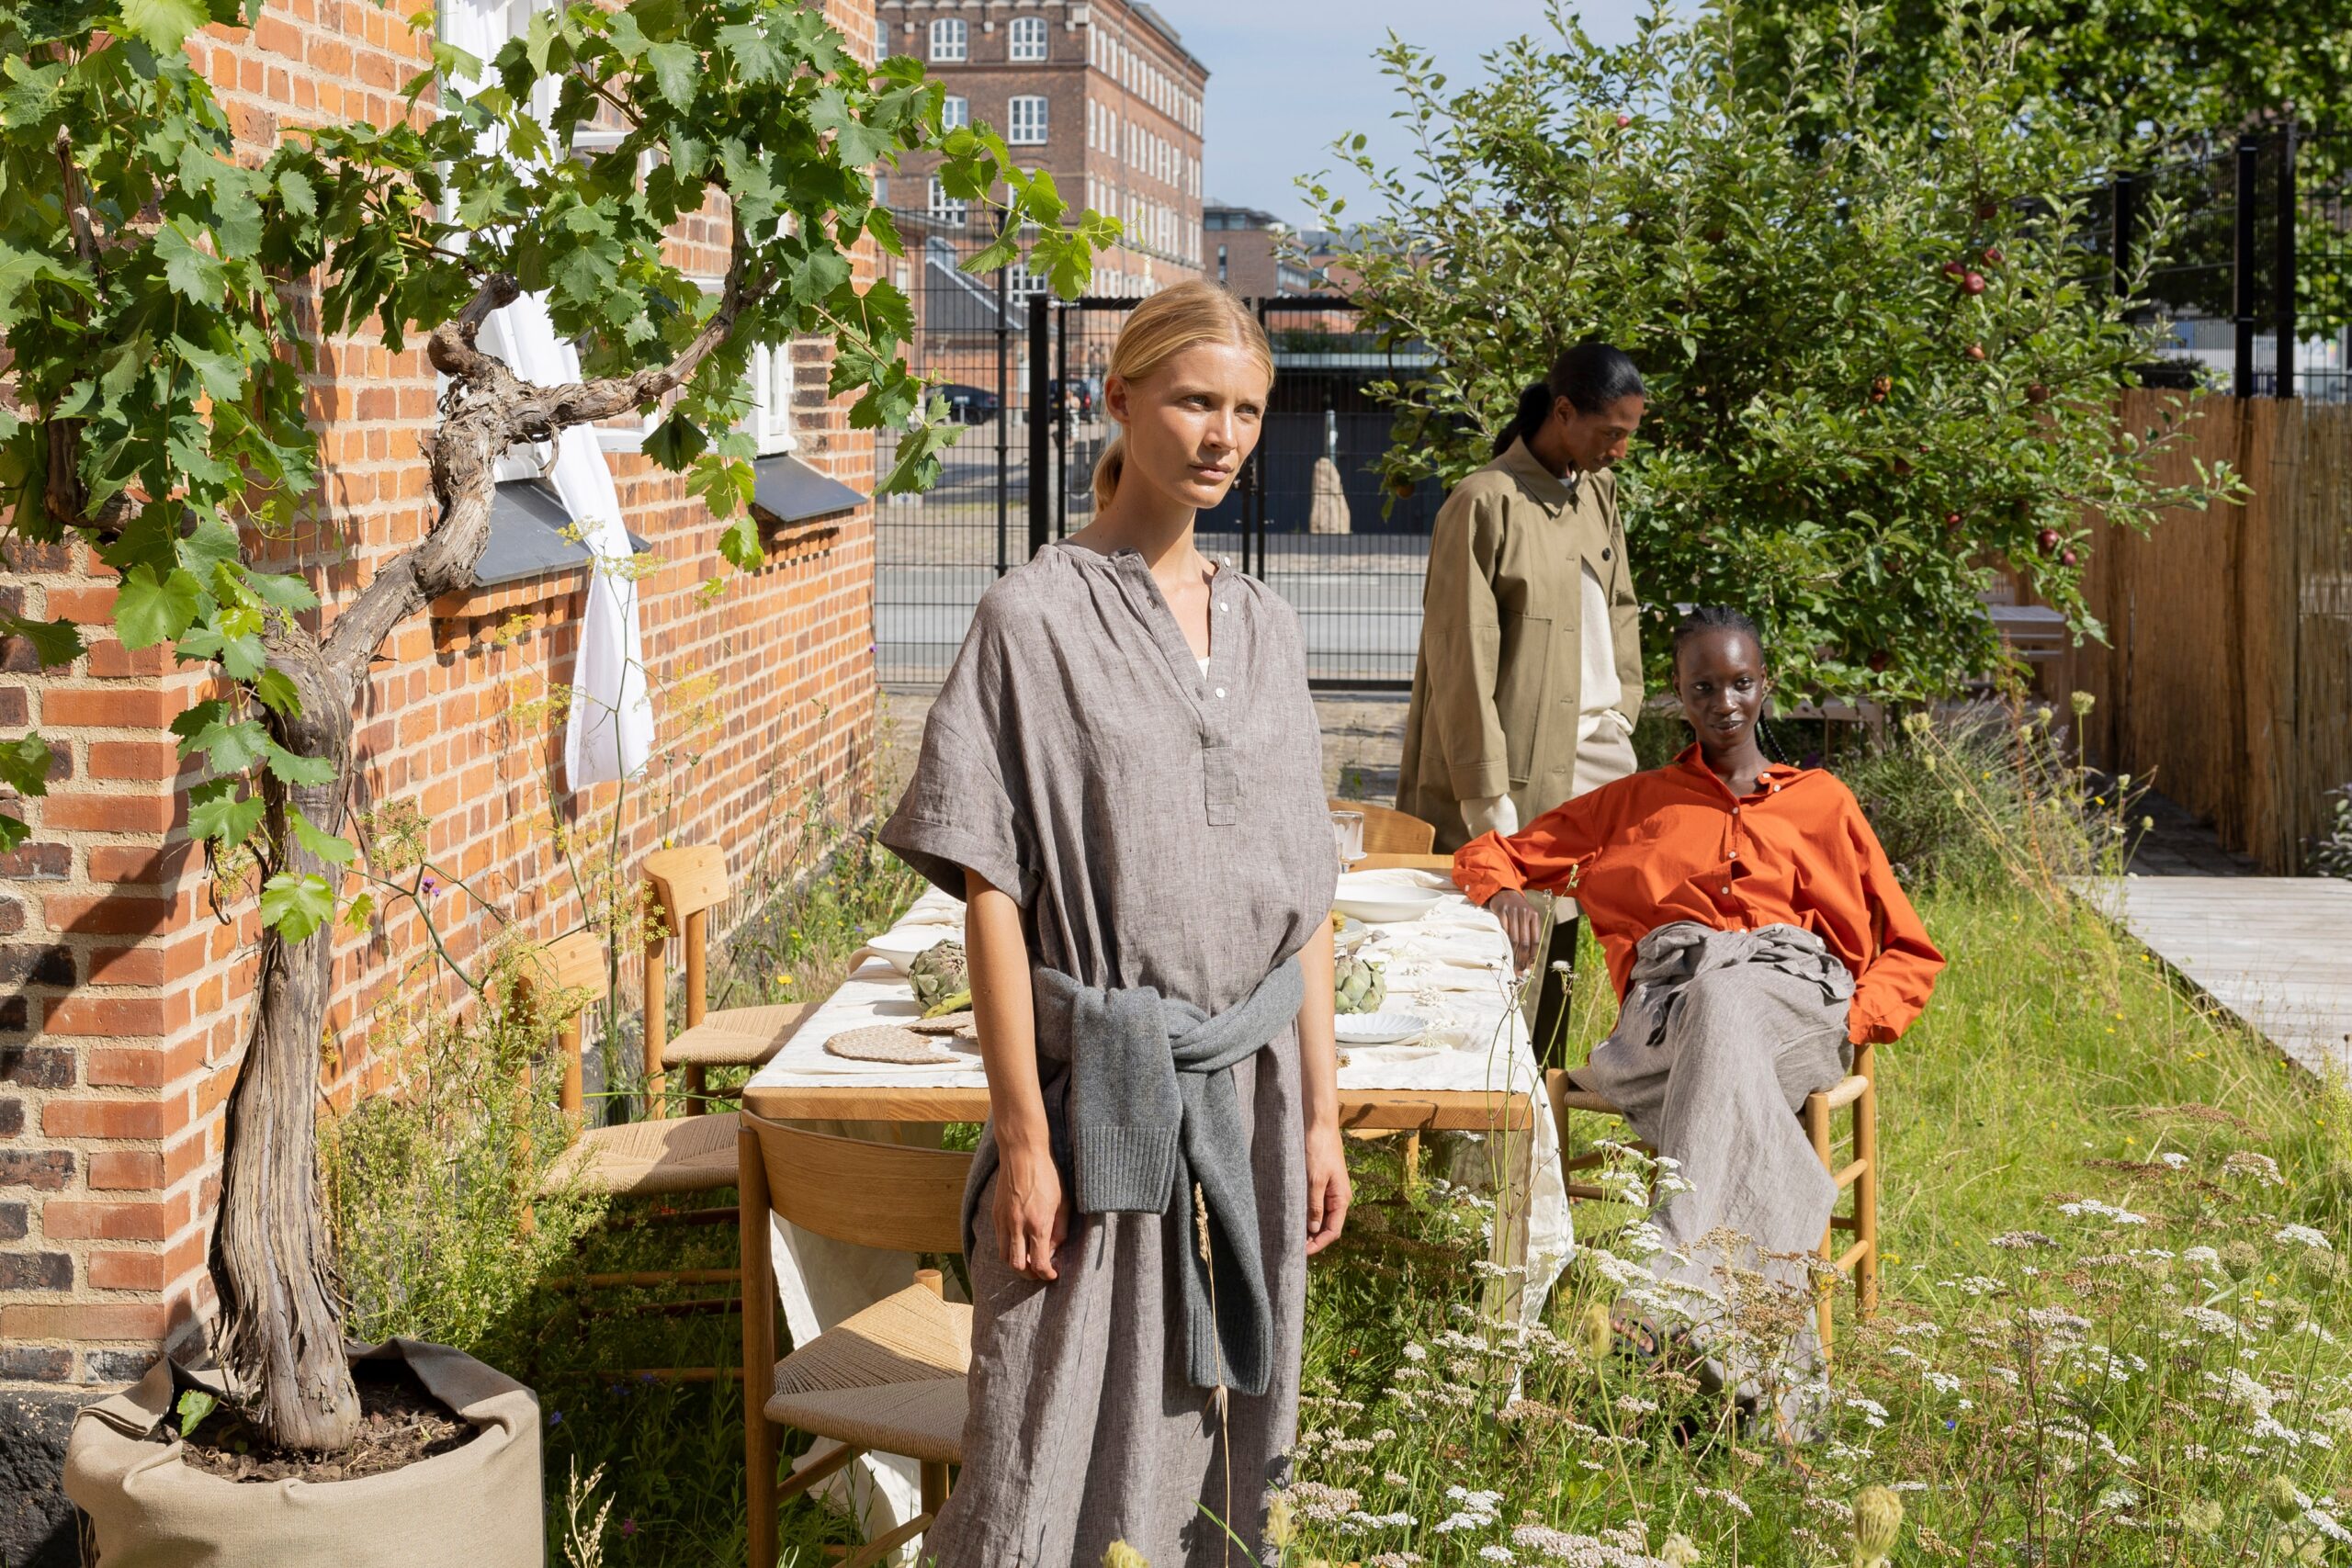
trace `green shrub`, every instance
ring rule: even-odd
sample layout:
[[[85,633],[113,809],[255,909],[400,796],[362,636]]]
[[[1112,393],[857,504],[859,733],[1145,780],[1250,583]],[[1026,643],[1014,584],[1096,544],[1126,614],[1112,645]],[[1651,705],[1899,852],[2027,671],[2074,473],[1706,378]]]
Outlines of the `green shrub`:
[[[568,1259],[577,1237],[601,1216],[602,1203],[574,1194],[538,1198],[540,1180],[578,1131],[555,1102],[560,1069],[532,1070],[548,1051],[552,1032],[518,1001],[507,974],[496,973],[469,1016],[427,1015],[400,1002],[378,1012],[374,1033],[390,1077],[376,1093],[324,1124],[322,1155],[351,1336],[371,1340],[397,1334],[474,1350],[494,1337],[549,1269]]]

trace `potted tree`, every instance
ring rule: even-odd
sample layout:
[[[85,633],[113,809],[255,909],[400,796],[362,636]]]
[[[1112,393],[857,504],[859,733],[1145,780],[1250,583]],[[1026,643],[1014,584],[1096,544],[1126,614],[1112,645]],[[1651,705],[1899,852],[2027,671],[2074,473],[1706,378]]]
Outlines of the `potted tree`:
[[[82,541],[120,576],[111,625],[129,649],[165,644],[208,677],[171,727],[204,776],[189,792],[188,831],[211,854],[249,863],[263,927],[249,1042],[231,1101],[212,1271],[220,1300],[220,1388],[266,1444],[290,1456],[342,1453],[360,1416],[333,1287],[330,1238],[314,1190],[314,1109],[345,839],[355,706],[390,633],[440,595],[469,591],[489,533],[495,459],[510,446],[634,411],[659,418],[644,450],[729,519],[721,553],[748,569],[763,552],[748,507],[745,370],[753,351],[813,333],[831,341],[834,394],[855,392],[852,425],[906,429],[886,491],[928,484],[950,434],[899,355],[910,312],[890,284],[853,282],[855,247],[899,248],[867,170],[912,148],[935,152],[951,193],[1004,208],[1003,240],[968,264],[977,271],[1012,260],[1026,231],[1032,267],[1075,294],[1111,225],[1089,213],[1071,224],[1048,175],[1023,174],[986,129],[944,127],[941,93],[911,61],[861,64],[815,9],[783,0],[650,0],[543,10],[485,62],[440,44],[399,122],[292,130],[257,164],[239,161],[229,121],[183,45],[203,24],[251,25],[258,0],[100,0],[38,6],[0,0],[10,96],[0,131],[0,303],[14,412],[0,412],[0,500],[16,542]],[[327,616],[304,577],[270,569],[318,479],[300,376],[313,351],[295,311],[312,290],[322,337],[375,317],[390,347],[420,335],[447,388],[429,452],[433,524]],[[107,1420],[80,1424],[67,1487],[98,1523],[104,1562],[320,1561],[298,1519],[218,1502],[149,1438],[179,1405],[165,1365]],[[470,1560],[537,1559],[537,1423],[526,1393],[485,1368],[447,1364],[446,1404],[529,1463],[530,1484],[479,1462],[458,1493],[446,1474],[397,1492],[384,1476],[345,1483],[357,1507],[379,1515],[401,1495],[490,1520]],[[582,352],[579,381],[535,386],[479,345],[484,321],[528,290]],[[729,264],[709,295],[663,254],[673,223],[704,213],[725,224]],[[414,1536],[345,1520],[327,1535],[344,1562],[399,1560]],[[55,666],[80,656],[81,627],[10,615],[0,626]],[[43,794],[51,754],[38,733],[0,749],[0,780],[24,796]],[[574,157],[575,132],[593,119],[621,133]],[[237,1519],[233,1551],[179,1537]],[[0,814],[0,850],[22,840],[25,824]]]

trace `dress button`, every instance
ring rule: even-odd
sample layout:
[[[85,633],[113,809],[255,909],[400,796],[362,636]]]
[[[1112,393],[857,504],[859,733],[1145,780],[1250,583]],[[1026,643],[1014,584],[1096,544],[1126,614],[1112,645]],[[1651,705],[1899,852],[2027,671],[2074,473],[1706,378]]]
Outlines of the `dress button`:
[[[1600,558],[1604,562],[1609,561],[1611,558],[1611,552],[1610,548],[1604,547]]]
[[[1231,606],[1229,602],[1221,602],[1218,605],[1219,612],[1229,612]]]
[[[1225,688],[1216,688],[1215,692],[1215,696],[1219,699],[1224,699],[1227,694]]]
[[[1732,890],[1727,883],[1721,889],[1721,893],[1724,896],[1728,896]]]

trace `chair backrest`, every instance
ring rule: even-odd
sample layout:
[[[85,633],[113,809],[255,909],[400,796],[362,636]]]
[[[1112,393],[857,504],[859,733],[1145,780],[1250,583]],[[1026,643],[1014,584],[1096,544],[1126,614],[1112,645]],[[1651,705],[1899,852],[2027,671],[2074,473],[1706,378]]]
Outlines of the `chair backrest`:
[[[568,1114],[581,1111],[583,1099],[582,1031],[577,1018],[583,994],[602,989],[608,976],[605,944],[592,932],[581,930],[558,938],[529,953],[519,969],[518,983],[536,998],[547,998],[546,1008],[538,1016],[555,1028],[563,1072],[559,1103]]]
[[[1359,812],[1364,818],[1364,850],[1368,853],[1426,854],[1432,849],[1436,829],[1432,824],[1395,808],[1363,802],[1333,798],[1327,801],[1329,810]]]
[[[1454,861],[1451,855],[1430,853],[1367,853],[1366,857],[1349,869],[1359,872],[1395,869],[1424,870],[1450,874]]]
[[[717,845],[688,845],[653,852],[645,858],[645,873],[654,895],[666,912],[671,931],[681,931],[689,916],[707,910],[727,899],[729,892],[723,849]]]
[[[755,1133],[773,1211],[797,1225],[830,1239],[895,1252],[960,1253],[963,1249],[961,1224],[964,1192],[973,1156],[968,1153],[852,1139],[801,1129],[743,1112],[741,1124]]]

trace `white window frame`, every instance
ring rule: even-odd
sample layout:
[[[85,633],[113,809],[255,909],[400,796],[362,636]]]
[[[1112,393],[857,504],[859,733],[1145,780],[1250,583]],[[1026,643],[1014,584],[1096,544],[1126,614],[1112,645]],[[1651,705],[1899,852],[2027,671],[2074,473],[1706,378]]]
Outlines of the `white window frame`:
[[[1008,99],[1008,116],[1007,144],[1014,146],[1043,146],[1049,141],[1049,99],[1042,95],[1014,95]]]
[[[935,18],[930,25],[927,61],[938,63],[960,63],[969,60],[969,25],[961,18]]]
[[[943,98],[942,128],[949,130],[968,127],[970,118],[968,96],[950,94]]]
[[[796,374],[789,343],[770,347],[754,346],[748,373],[752,405],[743,427],[753,437],[758,456],[770,456],[793,452],[797,445],[793,409]]]
[[[945,226],[962,228],[967,223],[968,201],[945,195],[942,182],[935,175],[930,182],[926,212],[931,219]]]
[[[1011,21],[1008,31],[1008,60],[1014,62],[1042,62],[1047,61],[1048,39],[1047,22],[1041,17],[1019,17]]]

